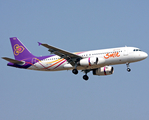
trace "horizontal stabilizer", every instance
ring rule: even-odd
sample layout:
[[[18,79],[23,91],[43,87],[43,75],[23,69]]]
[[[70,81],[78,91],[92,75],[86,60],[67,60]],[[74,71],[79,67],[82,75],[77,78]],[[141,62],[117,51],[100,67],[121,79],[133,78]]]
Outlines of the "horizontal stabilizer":
[[[1,58],[12,63],[17,64],[24,64],[24,62],[22,61],[20,61],[13,59],[5,57],[3,57]]]

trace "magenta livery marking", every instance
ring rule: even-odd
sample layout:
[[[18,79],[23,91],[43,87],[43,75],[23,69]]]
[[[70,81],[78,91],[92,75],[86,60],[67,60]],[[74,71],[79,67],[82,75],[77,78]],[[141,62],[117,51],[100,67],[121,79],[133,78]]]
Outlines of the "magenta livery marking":
[[[89,65],[90,67],[91,65],[90,60],[90,56],[88,59]]]
[[[39,62],[38,63],[46,69],[46,67]]]
[[[78,53],[73,53],[78,55],[83,53],[85,52],[83,52],[76,52]]]
[[[22,46],[17,45],[19,44],[15,44],[14,47],[14,55],[16,56],[23,52],[24,51],[24,47]]]
[[[65,59],[62,59],[57,62],[53,64],[46,68],[49,68],[55,65],[64,60]]]
[[[42,67],[47,68],[45,66],[41,64],[39,59],[35,58],[33,59],[35,59],[39,62],[36,63],[39,63]]]
[[[104,73],[106,76],[106,71],[104,66]]]
[[[65,62],[66,61],[68,60],[64,60],[64,61],[59,64],[59,65],[54,68],[55,69]]]
[[[23,66],[29,65],[28,64],[32,65],[37,68],[37,66],[36,66],[30,62],[25,62],[27,63]]]

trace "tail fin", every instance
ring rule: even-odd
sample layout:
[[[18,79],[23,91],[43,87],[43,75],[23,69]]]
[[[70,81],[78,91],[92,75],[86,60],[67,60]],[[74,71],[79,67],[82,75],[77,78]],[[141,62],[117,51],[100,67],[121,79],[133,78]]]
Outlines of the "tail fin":
[[[13,51],[14,56],[16,60],[21,60],[27,58],[34,57],[31,53],[30,51],[29,53],[29,51],[21,42],[17,37],[14,37],[10,38],[10,39]]]

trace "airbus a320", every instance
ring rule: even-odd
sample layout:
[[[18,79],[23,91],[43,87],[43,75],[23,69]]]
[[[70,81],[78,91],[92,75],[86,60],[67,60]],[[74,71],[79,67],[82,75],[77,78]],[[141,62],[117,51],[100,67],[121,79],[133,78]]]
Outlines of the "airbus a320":
[[[127,71],[130,72],[131,70],[129,66],[130,63],[137,62],[146,59],[148,56],[148,54],[135,47],[122,47],[106,49],[88,51],[72,53],[52,46],[47,44],[45,44],[38,42],[38,44],[43,46],[47,48],[50,53],[51,51],[52,55],[39,57],[34,56],[21,42],[17,37],[12,37],[10,39],[15,59],[10,58],[6,57],[1,57],[9,62],[7,65],[12,67],[28,69],[32,70],[47,71],[53,71],[68,70],[72,70],[72,73],[76,75],[77,73],[78,75],[78,70],[82,70],[85,74],[83,77],[84,80],[88,80],[89,78],[87,74],[88,72],[92,71],[93,75],[97,75],[102,76],[109,75],[113,74],[114,70],[114,68],[110,65],[122,64],[126,64],[127,66]]]

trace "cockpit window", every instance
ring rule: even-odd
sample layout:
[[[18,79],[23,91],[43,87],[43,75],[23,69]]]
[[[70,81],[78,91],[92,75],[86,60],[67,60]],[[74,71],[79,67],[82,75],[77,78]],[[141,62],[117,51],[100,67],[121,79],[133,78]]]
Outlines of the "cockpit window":
[[[132,51],[142,51],[139,49],[135,49]]]

